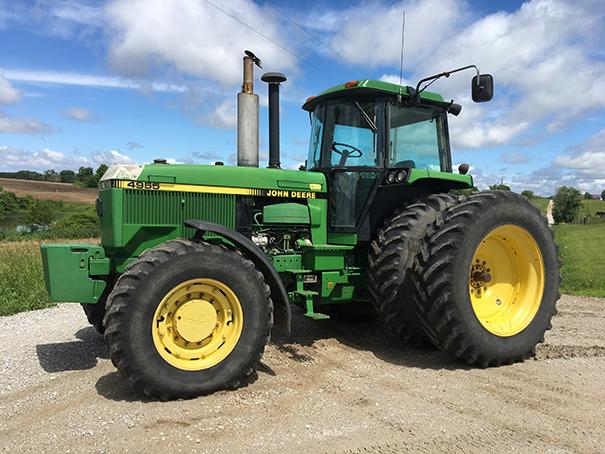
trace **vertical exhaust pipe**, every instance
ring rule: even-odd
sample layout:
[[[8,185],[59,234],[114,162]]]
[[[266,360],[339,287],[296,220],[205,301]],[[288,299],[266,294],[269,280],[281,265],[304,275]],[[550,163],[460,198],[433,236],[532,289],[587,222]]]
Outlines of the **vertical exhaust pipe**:
[[[243,79],[242,90],[237,97],[237,166],[244,166],[259,167],[259,99],[253,90],[253,69],[255,64],[260,68],[262,68],[260,59],[247,49],[243,58]]]
[[[285,76],[281,73],[275,72],[269,72],[262,75],[261,80],[268,83],[268,87],[269,97],[268,101],[269,113],[269,159],[268,168],[280,168],[280,134],[279,129],[280,125],[279,110],[279,87],[281,83],[287,80]]]

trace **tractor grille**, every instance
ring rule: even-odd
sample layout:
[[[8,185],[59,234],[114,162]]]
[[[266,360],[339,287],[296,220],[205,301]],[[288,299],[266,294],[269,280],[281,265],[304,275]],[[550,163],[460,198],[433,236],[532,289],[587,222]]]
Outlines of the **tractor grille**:
[[[124,193],[124,224],[132,224],[160,226],[165,225],[175,225],[182,226],[184,221],[190,219],[198,219],[213,222],[231,228],[235,228],[235,206],[236,200],[234,195],[180,192],[132,190],[126,189]],[[191,232],[183,227],[183,236]]]

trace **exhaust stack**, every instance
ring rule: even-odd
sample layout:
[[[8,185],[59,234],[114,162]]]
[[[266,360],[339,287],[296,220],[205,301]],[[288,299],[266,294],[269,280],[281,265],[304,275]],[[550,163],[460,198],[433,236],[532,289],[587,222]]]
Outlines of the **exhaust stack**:
[[[279,110],[279,87],[281,83],[287,80],[285,76],[281,73],[275,72],[269,72],[262,75],[261,80],[268,83],[268,87],[269,97],[268,101],[269,113],[269,159],[268,168],[280,168],[280,136],[279,129],[280,125]]]
[[[260,68],[262,68],[260,59],[247,49],[243,58],[243,79],[242,90],[237,97],[237,165],[242,166],[259,167],[259,98],[253,91],[253,69],[255,64]]]

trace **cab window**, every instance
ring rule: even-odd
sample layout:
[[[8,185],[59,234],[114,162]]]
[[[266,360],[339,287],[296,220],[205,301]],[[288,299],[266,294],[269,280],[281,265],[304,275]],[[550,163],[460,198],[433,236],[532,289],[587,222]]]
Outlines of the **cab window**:
[[[390,107],[389,152],[387,167],[399,167],[416,168],[428,170],[447,171],[446,153],[445,126],[442,112],[431,108],[417,108],[406,106],[401,106],[393,104]]]

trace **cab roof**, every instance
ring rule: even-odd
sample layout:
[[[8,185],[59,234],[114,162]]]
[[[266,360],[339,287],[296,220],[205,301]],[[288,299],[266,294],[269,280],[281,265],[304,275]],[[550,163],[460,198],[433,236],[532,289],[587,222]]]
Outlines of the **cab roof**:
[[[379,80],[363,79],[365,80],[354,80],[329,88],[318,95],[309,97],[303,105],[303,110],[312,111],[317,103],[327,99],[341,95],[364,94],[375,94],[380,93],[388,95],[409,97],[411,92],[413,93],[414,88],[407,86],[403,86]],[[427,101],[445,105],[450,104],[439,94],[426,91],[422,91],[420,98]]]

